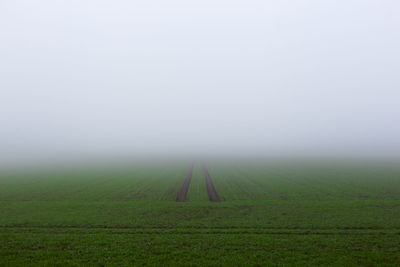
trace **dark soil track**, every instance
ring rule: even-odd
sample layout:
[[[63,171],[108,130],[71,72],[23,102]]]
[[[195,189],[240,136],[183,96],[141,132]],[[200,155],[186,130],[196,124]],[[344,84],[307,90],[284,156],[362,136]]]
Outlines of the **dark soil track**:
[[[177,195],[177,197],[176,201],[179,202],[186,202],[187,200],[187,194],[189,187],[192,176],[193,170],[193,165],[191,165],[189,169],[189,171],[184,182],[184,183],[179,191]]]
[[[221,201],[214,186],[208,171],[205,165],[206,164],[203,164],[202,168],[205,176],[206,182],[207,191],[209,196],[210,201],[215,202],[219,202]]]

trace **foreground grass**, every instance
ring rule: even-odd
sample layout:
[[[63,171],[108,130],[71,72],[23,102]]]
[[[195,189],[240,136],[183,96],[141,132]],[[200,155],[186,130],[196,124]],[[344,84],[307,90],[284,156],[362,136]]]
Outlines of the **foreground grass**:
[[[307,201],[241,201],[227,202],[216,204],[205,202],[195,202],[181,203],[158,201],[115,202],[43,202],[39,201],[25,202],[0,202],[0,226],[15,227],[25,226],[90,227],[103,227],[178,228],[199,228],[203,227],[244,228],[315,229],[400,229],[400,202],[387,200],[343,201],[338,200],[321,202]]]
[[[400,169],[397,164],[379,163],[368,164],[291,162],[254,163],[248,162],[240,164],[209,164],[210,172],[218,192],[225,200],[219,204],[207,201],[205,186],[199,168],[195,171],[187,203],[175,203],[175,197],[186,175],[187,166],[163,166],[137,167],[127,170],[113,170],[3,175],[0,179],[0,266],[73,266],[92,265],[96,266],[151,265],[173,266],[293,265],[305,265],[368,266],[377,265],[396,266],[400,259]]]
[[[201,266],[274,265],[317,265],[326,264],[340,266],[346,265],[363,266],[395,263],[400,261],[400,251],[398,234],[373,233],[334,234],[330,233],[306,233],[261,233],[219,232],[203,233],[195,231],[176,232],[152,231],[131,232],[126,230],[41,230],[20,229],[9,231],[4,231],[0,238],[0,256],[3,265],[14,266],[18,265],[23,266],[38,265],[45,266],[79,266],[86,265],[109,266],[147,265],[180,266],[197,265]]]

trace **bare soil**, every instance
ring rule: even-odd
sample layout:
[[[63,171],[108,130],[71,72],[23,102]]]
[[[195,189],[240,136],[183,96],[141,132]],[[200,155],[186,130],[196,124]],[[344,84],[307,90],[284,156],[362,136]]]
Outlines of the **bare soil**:
[[[206,182],[206,186],[210,201],[215,202],[219,202],[221,201],[214,186],[208,171],[205,165],[206,164],[203,164],[202,168],[205,176]]]
[[[190,167],[187,175],[183,185],[182,186],[177,195],[177,197],[176,201],[179,202],[186,202],[187,200],[187,194],[189,187],[192,176],[193,170],[193,165],[190,166]]]

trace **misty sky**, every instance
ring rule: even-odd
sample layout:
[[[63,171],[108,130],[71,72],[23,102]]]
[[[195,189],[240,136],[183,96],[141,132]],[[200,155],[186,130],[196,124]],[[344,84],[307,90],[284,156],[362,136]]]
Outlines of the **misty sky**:
[[[220,153],[311,154],[400,155],[400,3],[396,0],[326,0],[267,1],[263,0],[232,1],[224,0],[187,1],[181,0],[112,1],[96,0],[0,0],[0,162],[31,161],[43,158],[133,154],[182,153]]]

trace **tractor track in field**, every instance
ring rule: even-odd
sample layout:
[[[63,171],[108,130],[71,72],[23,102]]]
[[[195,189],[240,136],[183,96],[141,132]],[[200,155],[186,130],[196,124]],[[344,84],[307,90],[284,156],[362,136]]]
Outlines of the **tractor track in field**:
[[[49,234],[83,234],[87,235],[94,234],[98,234],[100,230],[105,234],[116,234],[120,235],[131,234],[154,235],[167,234],[204,235],[264,235],[307,236],[364,236],[368,235],[373,236],[400,236],[399,228],[387,229],[384,228],[380,229],[357,229],[337,228],[327,229],[287,228],[233,228],[217,227],[213,228],[203,227],[172,228],[168,227],[139,227],[87,226],[86,227],[82,226],[0,226],[0,232],[5,231],[9,234],[20,234],[25,233],[36,234],[40,234],[44,233]]]
[[[186,202],[187,200],[187,194],[192,176],[193,170],[193,163],[190,167],[187,175],[183,185],[182,186],[177,195],[176,201],[179,202]]]
[[[208,194],[210,201],[215,202],[221,202],[221,201],[214,186],[208,171],[204,163],[202,166],[202,169],[205,176],[206,182],[206,186]]]

